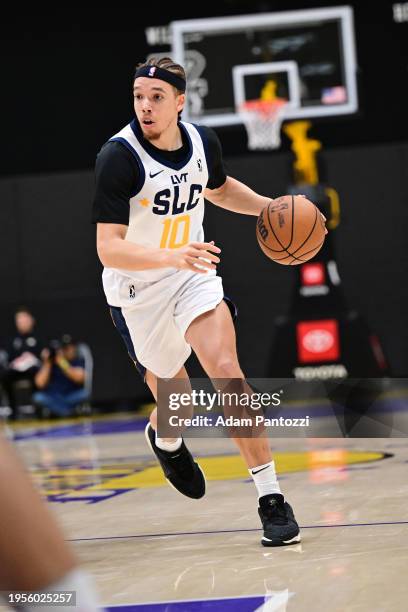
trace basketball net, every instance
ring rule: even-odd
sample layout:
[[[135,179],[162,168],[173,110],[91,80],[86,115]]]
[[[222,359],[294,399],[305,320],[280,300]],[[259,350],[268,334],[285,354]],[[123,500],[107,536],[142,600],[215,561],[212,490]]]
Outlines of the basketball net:
[[[261,93],[261,99],[248,100],[243,103],[239,110],[240,116],[245,126],[248,137],[248,148],[251,150],[272,150],[278,148],[281,142],[281,127],[284,116],[287,103],[286,99],[275,97],[276,84],[272,81],[268,81]]]
[[[270,150],[278,148],[281,142],[280,132],[285,110],[286,101],[281,99],[277,99],[273,101],[266,101],[260,100],[249,100],[243,103],[240,113],[248,135],[248,148],[251,150]]]

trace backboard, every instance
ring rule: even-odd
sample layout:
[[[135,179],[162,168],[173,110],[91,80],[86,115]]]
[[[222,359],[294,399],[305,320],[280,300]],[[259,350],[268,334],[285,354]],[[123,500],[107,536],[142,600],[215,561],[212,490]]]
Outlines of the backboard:
[[[276,96],[289,100],[285,113],[286,119],[309,118],[350,114],[358,111],[355,46],[352,8],[347,6],[285,12],[261,13],[234,17],[176,21],[171,24],[172,55],[175,60],[185,66],[188,74],[187,106],[182,116],[187,121],[195,121],[215,127],[242,123],[238,110],[244,100],[262,98],[264,92],[272,86]]]

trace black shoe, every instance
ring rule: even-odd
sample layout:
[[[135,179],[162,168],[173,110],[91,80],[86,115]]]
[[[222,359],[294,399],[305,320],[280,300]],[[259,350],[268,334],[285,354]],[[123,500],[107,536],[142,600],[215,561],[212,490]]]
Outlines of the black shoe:
[[[149,422],[145,429],[145,437],[152,451],[156,456],[163,470],[166,479],[171,486],[184,495],[197,500],[205,495],[205,477],[200,467],[194,460],[183,440],[180,448],[173,452],[164,451],[156,446],[155,441],[155,432]]]
[[[264,534],[261,542],[263,546],[281,546],[300,542],[299,527],[295,519],[293,511],[290,505],[284,501],[283,495],[279,494],[269,494],[260,498],[258,512],[263,525]]]

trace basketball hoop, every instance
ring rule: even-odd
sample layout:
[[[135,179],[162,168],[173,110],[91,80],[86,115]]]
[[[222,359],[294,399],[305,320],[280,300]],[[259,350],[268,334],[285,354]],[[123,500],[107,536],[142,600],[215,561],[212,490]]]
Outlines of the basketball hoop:
[[[248,148],[251,150],[271,150],[279,147],[281,140],[280,136],[281,126],[284,117],[287,100],[281,98],[277,98],[273,100],[266,100],[258,99],[245,101],[241,107],[239,113],[246,128],[248,136]]]

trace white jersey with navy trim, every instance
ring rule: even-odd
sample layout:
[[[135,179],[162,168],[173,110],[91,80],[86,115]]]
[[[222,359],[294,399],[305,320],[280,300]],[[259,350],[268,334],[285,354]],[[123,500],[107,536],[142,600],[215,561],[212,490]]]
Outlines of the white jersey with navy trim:
[[[203,141],[196,127],[190,123],[180,122],[179,126],[186,136],[189,146],[187,156],[179,163],[171,163],[158,154],[147,149],[138,122],[134,120],[109,140],[119,141],[130,150],[139,166],[140,181],[129,201],[129,224],[125,239],[138,245],[165,248],[179,248],[191,242],[204,240],[203,222],[204,210],[204,190],[207,184],[209,173]],[[103,284],[108,303],[113,306],[119,306],[123,303],[124,287],[132,280],[149,283],[157,281],[178,272],[176,268],[168,268],[135,271],[105,267],[103,273]]]

